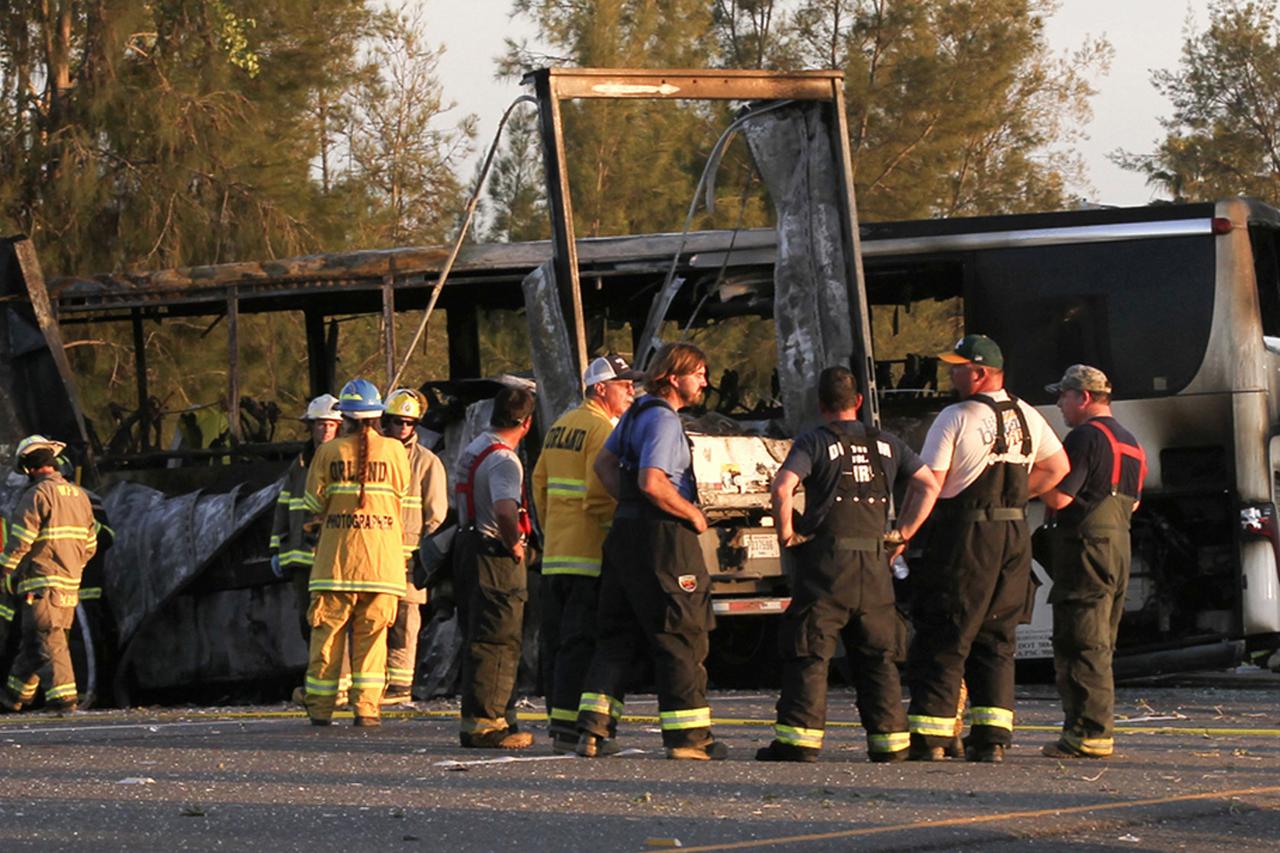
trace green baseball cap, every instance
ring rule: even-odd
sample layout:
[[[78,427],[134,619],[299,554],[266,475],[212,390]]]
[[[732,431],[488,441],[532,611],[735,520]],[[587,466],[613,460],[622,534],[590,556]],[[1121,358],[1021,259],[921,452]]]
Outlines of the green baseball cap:
[[[1003,370],[1003,355],[997,343],[986,335],[970,334],[957,341],[952,350],[939,354],[938,359],[951,364],[974,364],[999,370]]]
[[[1075,364],[1068,368],[1059,382],[1044,386],[1047,392],[1057,394],[1064,390],[1087,391],[1093,393],[1108,394],[1112,393],[1112,386],[1106,374],[1098,368],[1082,364]]]

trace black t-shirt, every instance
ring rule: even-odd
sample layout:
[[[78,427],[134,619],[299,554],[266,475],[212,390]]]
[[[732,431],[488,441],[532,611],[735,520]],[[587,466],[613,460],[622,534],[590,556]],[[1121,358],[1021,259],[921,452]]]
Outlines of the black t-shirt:
[[[802,480],[805,490],[806,514],[799,524],[800,532],[809,533],[826,513],[834,497],[838,486],[842,463],[841,443],[831,431],[824,427],[816,427],[803,433],[794,440],[793,445],[782,467],[795,474]],[[910,477],[923,466],[923,460],[897,436],[887,432],[879,432],[876,439],[887,488],[892,492],[899,477]],[[866,426],[858,421],[839,421],[832,425],[859,441],[866,441]]]
[[[1078,522],[1103,500],[1111,495],[1112,486],[1113,458],[1110,443],[1103,431],[1086,423],[1073,429],[1062,442],[1070,463],[1070,471],[1056,487],[1061,492],[1073,497],[1073,502],[1057,514],[1062,523]],[[1140,465],[1136,459],[1125,457],[1122,461],[1119,493],[1135,496],[1140,493]],[[1138,446],[1137,439],[1112,416],[1103,416],[1090,420],[1102,422],[1120,443]]]

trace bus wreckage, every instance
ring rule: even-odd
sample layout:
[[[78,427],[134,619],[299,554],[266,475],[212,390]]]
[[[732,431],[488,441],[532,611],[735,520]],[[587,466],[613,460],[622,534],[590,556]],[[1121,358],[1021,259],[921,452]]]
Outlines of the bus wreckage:
[[[1230,665],[1280,645],[1280,541],[1275,492],[1280,472],[1280,289],[1280,212],[1244,199],[1210,204],[896,223],[857,224],[839,72],[677,72],[549,69],[531,74],[542,121],[553,229],[552,241],[466,246],[455,259],[447,247],[371,251],[141,273],[44,280],[31,241],[9,237],[0,246],[0,452],[7,461],[21,436],[37,431],[67,441],[77,477],[103,498],[116,537],[102,568],[101,596],[82,600],[72,639],[80,689],[117,704],[236,695],[283,698],[307,665],[293,595],[269,566],[269,526],[283,471],[302,444],[274,439],[280,403],[253,399],[241,385],[240,328],[251,319],[293,317],[304,331],[308,396],[331,392],[346,380],[342,324],[354,316],[378,319],[386,382],[396,375],[396,315],[423,311],[436,281],[447,346],[448,378],[421,383],[432,402],[422,436],[452,471],[460,450],[485,422],[499,381],[534,381],[539,391],[538,425],[524,452],[537,453],[542,429],[579,398],[581,365],[624,334],[639,364],[673,324],[708,345],[718,380],[706,411],[688,413],[700,499],[713,523],[703,539],[719,622],[708,669],[720,685],[768,678],[776,619],[789,602],[785,559],[768,524],[768,486],[795,433],[818,417],[813,380],[829,364],[850,364],[867,395],[862,417],[896,432],[918,449],[931,418],[950,400],[935,356],[966,331],[990,334],[1008,354],[1008,386],[1063,427],[1045,386],[1075,361],[1097,364],[1114,379],[1116,413],[1147,447],[1151,463],[1143,504],[1134,521],[1134,564],[1121,634],[1119,675]],[[574,235],[559,108],[562,98],[717,98],[747,103],[735,120],[775,211],[774,227],[579,239]],[[225,334],[226,404],[167,414],[148,383],[147,330],[199,317]],[[89,417],[66,350],[69,337],[83,324],[116,325],[133,341],[134,406],[113,401],[110,427]],[[458,669],[454,620],[440,612],[424,625],[414,696],[451,693]],[[493,321],[520,315],[527,328],[530,360],[525,376],[484,375],[482,347]],[[777,350],[765,388],[744,394],[738,365],[714,364],[716,332],[760,332],[760,350]],[[1047,574],[1035,565],[1042,586],[1033,623],[1019,628],[1019,658],[1051,659]],[[537,583],[531,584],[521,689],[537,688]],[[12,509],[23,484],[12,474],[0,489],[0,513]]]

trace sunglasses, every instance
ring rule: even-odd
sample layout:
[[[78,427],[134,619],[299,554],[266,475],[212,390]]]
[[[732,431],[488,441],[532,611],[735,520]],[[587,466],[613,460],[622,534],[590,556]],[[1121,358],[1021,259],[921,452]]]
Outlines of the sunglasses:
[[[389,416],[385,419],[389,426],[395,427],[416,426],[416,421],[412,419],[408,419],[394,416]]]

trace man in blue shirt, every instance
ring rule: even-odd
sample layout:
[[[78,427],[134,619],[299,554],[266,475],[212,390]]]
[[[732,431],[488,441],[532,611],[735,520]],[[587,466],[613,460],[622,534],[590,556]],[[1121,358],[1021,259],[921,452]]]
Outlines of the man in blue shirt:
[[[664,344],[657,353],[645,379],[648,395],[637,400],[623,417],[596,458],[594,469],[606,488],[620,502],[604,546],[598,625],[600,639],[583,687],[579,713],[579,755],[594,757],[618,751],[612,737],[621,714],[625,687],[633,671],[637,654],[647,654],[654,662],[662,735],[668,758],[692,760],[723,759],[728,749],[712,737],[706,696],[707,678],[704,666],[712,622],[709,578],[697,536],[707,528],[706,517],[697,505],[691,446],[676,411],[699,402],[707,385],[706,355],[689,343]]]

